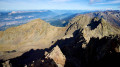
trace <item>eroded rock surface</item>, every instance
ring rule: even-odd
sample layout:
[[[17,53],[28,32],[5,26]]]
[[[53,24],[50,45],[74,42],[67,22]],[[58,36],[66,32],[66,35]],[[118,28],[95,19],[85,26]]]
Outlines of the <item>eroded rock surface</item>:
[[[64,67],[66,59],[65,57],[58,46],[54,47],[53,50],[45,57],[48,58],[53,59],[56,63],[57,65],[61,67],[61,66]]]

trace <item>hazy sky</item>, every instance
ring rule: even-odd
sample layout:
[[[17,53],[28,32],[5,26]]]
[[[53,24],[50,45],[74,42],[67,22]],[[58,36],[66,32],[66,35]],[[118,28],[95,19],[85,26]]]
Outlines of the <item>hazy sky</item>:
[[[96,10],[101,9],[99,10],[106,9],[112,9],[119,10],[120,8],[120,0],[0,0],[0,10],[33,10],[48,9],[71,9],[86,10]]]

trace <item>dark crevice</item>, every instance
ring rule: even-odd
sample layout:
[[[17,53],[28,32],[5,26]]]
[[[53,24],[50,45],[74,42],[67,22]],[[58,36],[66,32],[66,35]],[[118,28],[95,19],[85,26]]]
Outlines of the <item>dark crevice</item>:
[[[101,19],[98,20],[98,18],[93,18],[90,23],[91,24],[86,25],[89,26],[90,26],[91,30],[95,30],[93,29],[97,28],[97,26],[101,23]]]

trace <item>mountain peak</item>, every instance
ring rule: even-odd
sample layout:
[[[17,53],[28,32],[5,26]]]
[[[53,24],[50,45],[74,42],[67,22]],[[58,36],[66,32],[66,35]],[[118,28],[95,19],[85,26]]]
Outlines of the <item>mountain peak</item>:
[[[31,26],[32,25],[37,26],[35,25],[40,25],[38,26],[45,24],[50,25],[50,24],[38,18],[38,19],[33,20],[25,24],[26,25],[30,25]]]
[[[30,23],[44,23],[42,22],[46,23],[46,22],[39,18],[37,19],[35,19],[29,22]]]
[[[111,26],[113,25],[107,22],[107,21],[102,18],[98,19],[100,18],[93,18],[89,24],[88,24],[86,28],[84,28],[83,33],[86,40],[89,41],[90,38],[93,37],[97,37],[101,38],[105,36],[113,35],[120,34],[120,32],[119,28],[117,28],[113,26]]]
[[[62,33],[64,28],[58,27],[53,26],[46,22],[40,19],[36,19],[34,20],[33,20],[25,24],[15,27],[8,28],[7,30],[3,31],[0,32],[0,50],[4,50],[6,51],[7,50],[11,50],[16,49],[18,48],[14,45],[22,46],[23,44],[26,45],[39,45],[44,44],[44,46],[40,47],[36,47],[39,48],[49,47],[51,45],[49,45],[50,43],[58,38],[59,38],[64,35],[60,33]],[[11,47],[7,47],[5,46],[10,46],[8,45],[12,45]],[[28,48],[27,49],[31,47],[29,46],[30,47],[27,47],[24,49]],[[5,49],[1,49],[4,48],[6,48],[6,50]]]

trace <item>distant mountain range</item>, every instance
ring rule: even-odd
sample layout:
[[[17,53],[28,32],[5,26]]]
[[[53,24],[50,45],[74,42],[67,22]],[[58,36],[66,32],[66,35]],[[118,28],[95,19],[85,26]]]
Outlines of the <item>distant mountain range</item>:
[[[120,10],[107,10],[109,11],[105,11],[99,12],[101,11],[98,12],[94,12],[86,14],[89,15],[91,17],[95,17],[102,18],[111,23],[114,25],[120,26]]]
[[[70,17],[68,16],[73,15],[77,13],[86,13],[90,11],[75,10],[69,10],[71,11],[65,10],[38,10],[40,11],[37,10],[35,11],[14,11],[4,12],[0,12],[0,30],[3,31],[1,30],[6,30],[8,28],[13,27],[24,24],[34,19],[40,18],[45,21],[55,26],[57,26],[62,27],[66,25],[64,23],[63,25],[63,21],[67,21],[66,20],[65,18]],[[59,19],[59,23],[58,21]]]
[[[24,24],[34,19],[41,18],[42,19],[49,18],[53,16],[56,16],[56,14],[51,11],[47,10],[43,10],[39,11],[19,11],[5,12],[1,12],[0,15],[0,24],[1,22],[0,26],[0,30],[4,30],[8,28],[13,26],[17,26],[23,24]]]

